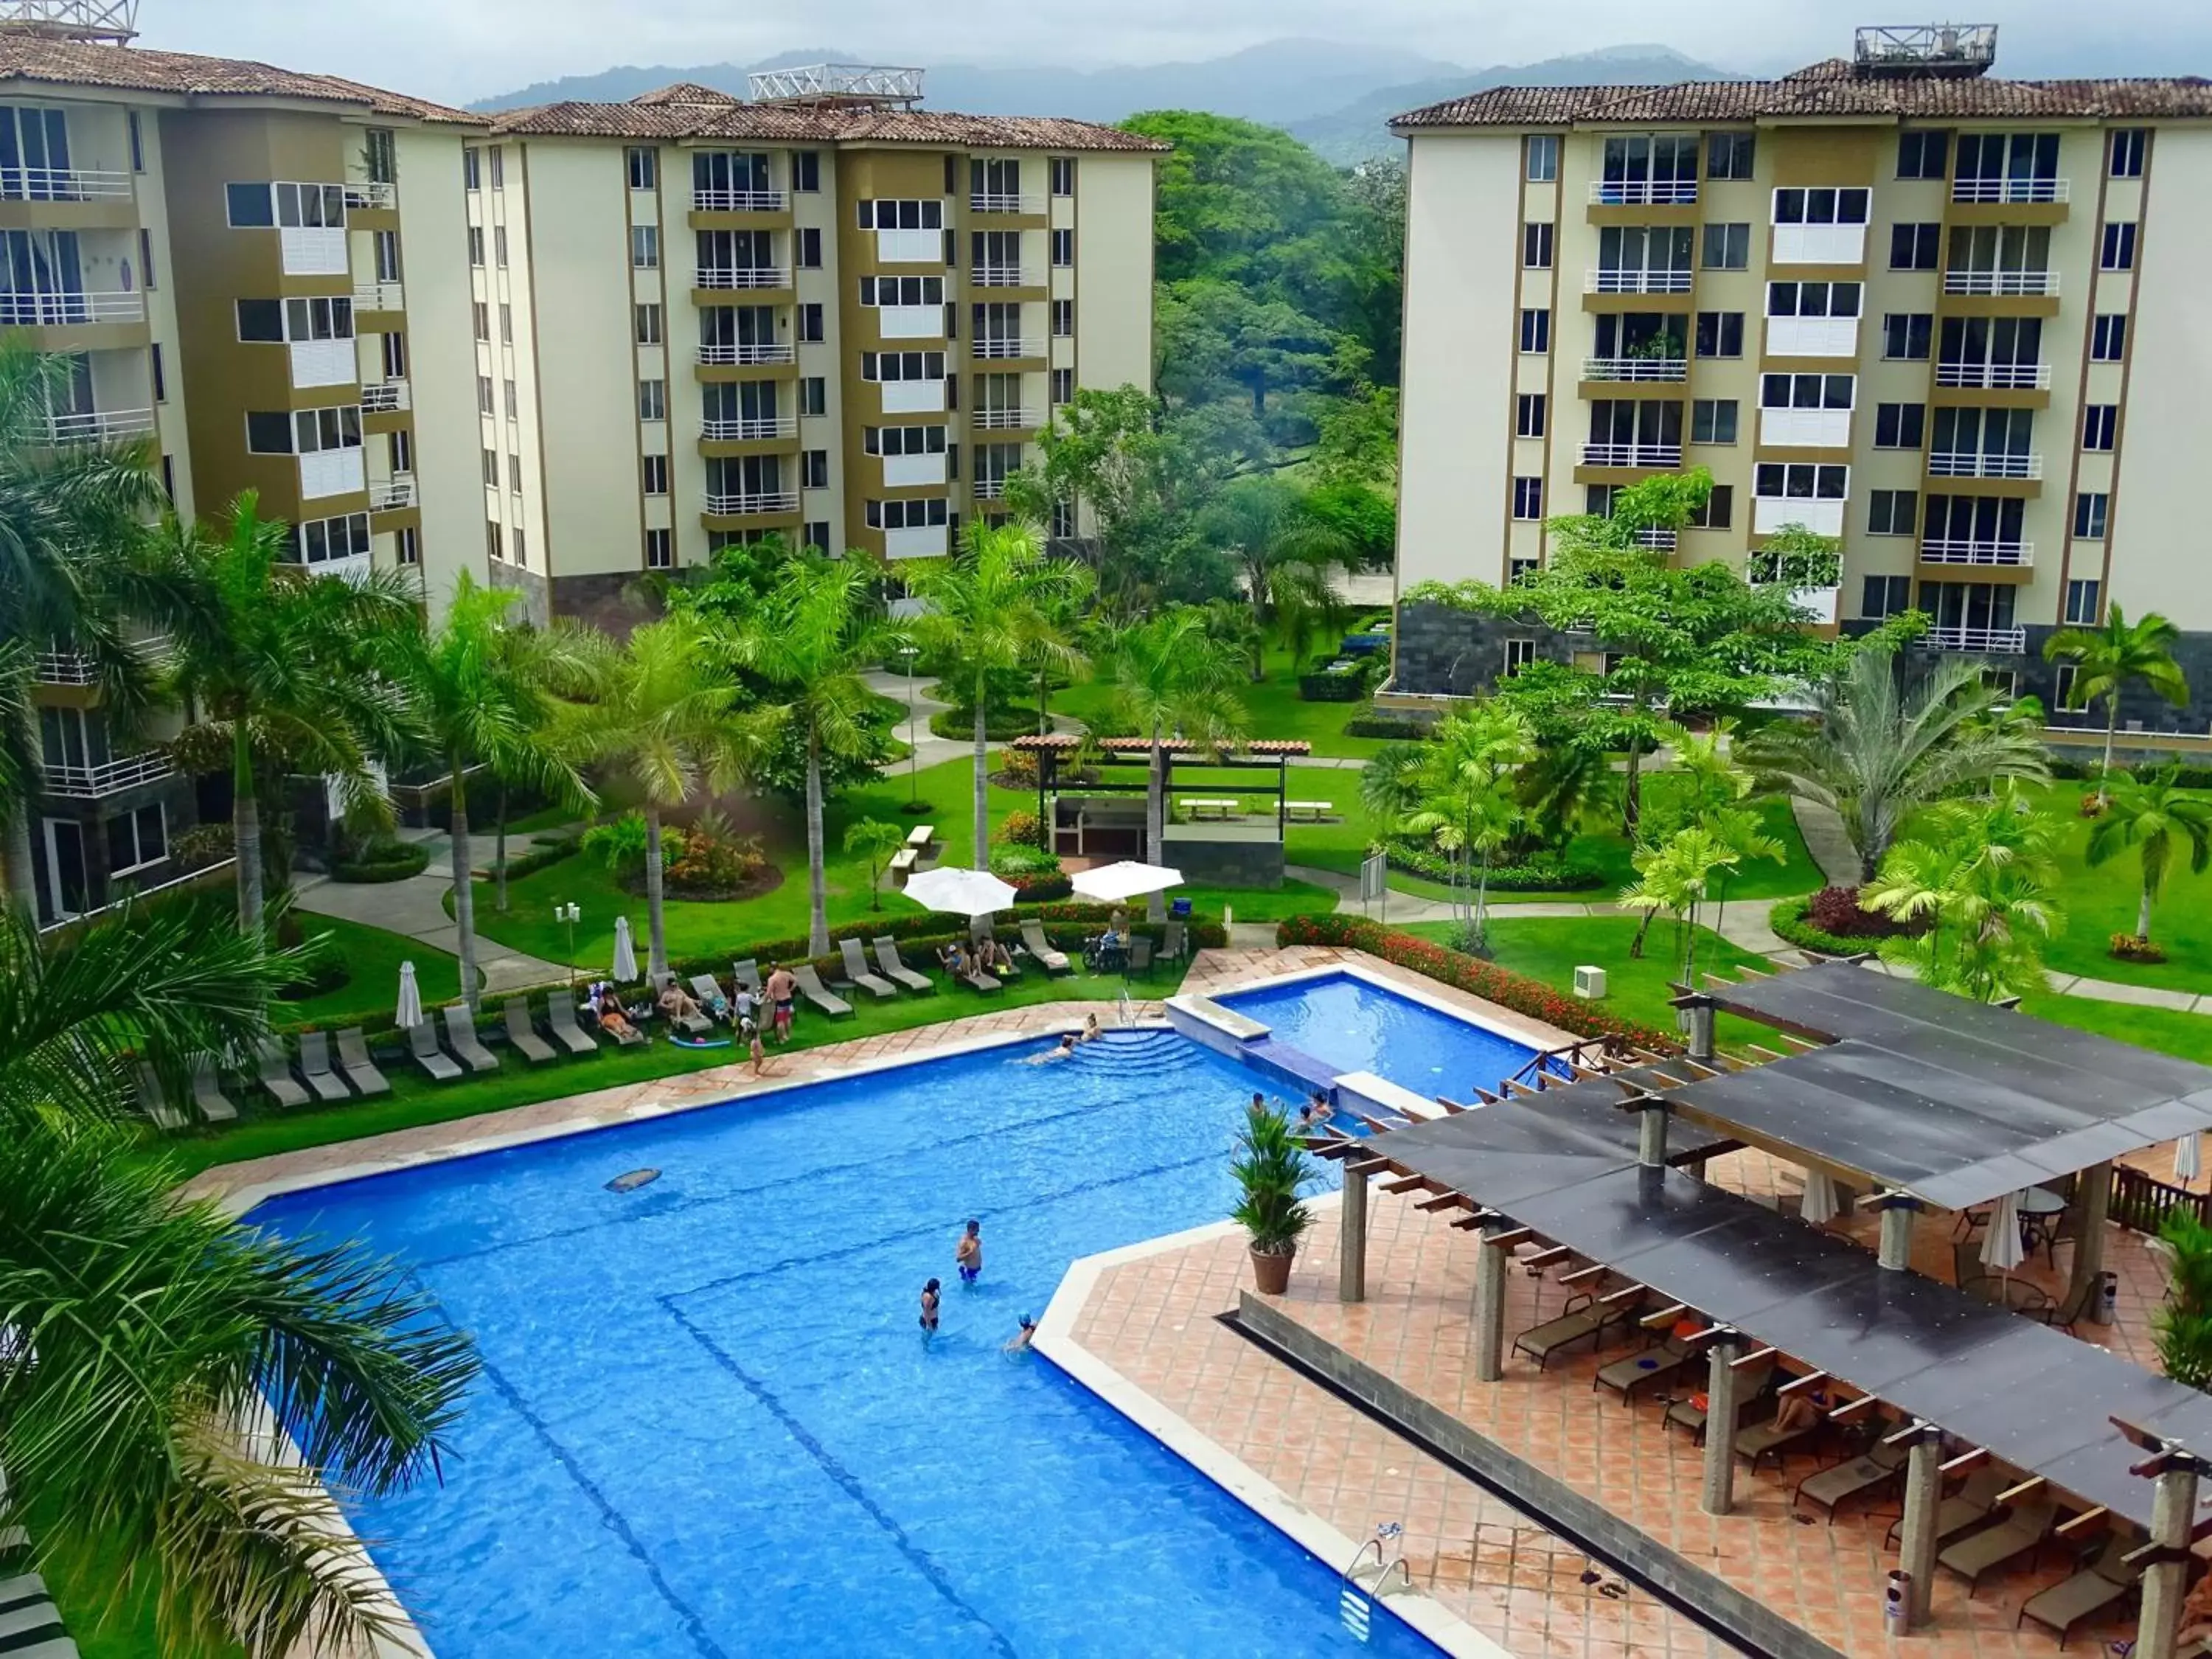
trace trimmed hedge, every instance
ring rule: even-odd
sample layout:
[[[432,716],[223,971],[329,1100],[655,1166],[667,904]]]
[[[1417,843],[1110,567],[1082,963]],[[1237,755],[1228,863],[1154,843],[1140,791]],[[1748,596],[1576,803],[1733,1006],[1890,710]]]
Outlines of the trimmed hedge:
[[[575,855],[580,849],[580,836],[535,845],[529,852],[507,859],[506,871],[509,880],[516,880]]]
[[[422,872],[428,864],[428,851],[422,843],[392,842],[366,848],[356,859],[334,861],[330,871],[332,881],[354,884],[386,884],[404,880]]]
[[[1429,737],[1435,723],[1433,720],[1412,715],[1372,713],[1352,717],[1345,722],[1342,731],[1344,736],[1395,740],[1419,740]]]
[[[1872,939],[1848,939],[1814,927],[1808,919],[1812,902],[1810,895],[1778,901],[1770,909],[1768,924],[1772,931],[1788,944],[1816,954],[1842,957],[1852,957],[1869,953],[1875,944]]]
[[[1492,865],[1486,883],[1492,891],[1541,891],[1594,890],[1605,884],[1605,873],[1595,866],[1553,852],[1538,852],[1517,865]],[[1450,860],[1438,854],[1398,842],[1388,844],[1389,867],[1449,885],[1459,878]]]
[[[1350,672],[1316,672],[1300,676],[1297,682],[1299,697],[1303,702],[1351,702],[1361,700],[1366,694],[1367,674],[1364,670]]]
[[[1038,722],[1035,708],[993,708],[986,710],[986,739],[993,743],[1008,742],[1038,731]],[[948,708],[932,714],[927,723],[931,732],[945,739],[973,742],[974,714],[972,709]]]
[[[1278,925],[1278,945],[1317,945],[1360,950],[1583,1037],[1613,1037],[1659,1053],[1680,1053],[1679,1041],[1671,1034],[1618,1018],[1548,985],[1358,916],[1333,915],[1293,917]]]

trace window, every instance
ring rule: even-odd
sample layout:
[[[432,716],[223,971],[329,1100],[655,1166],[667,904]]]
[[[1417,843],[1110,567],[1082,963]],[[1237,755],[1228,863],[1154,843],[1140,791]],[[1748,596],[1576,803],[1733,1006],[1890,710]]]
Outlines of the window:
[[[1890,269],[1902,270],[1934,270],[1939,268],[1939,252],[1942,227],[1939,222],[1900,222],[1892,226]]]
[[[1863,288],[1857,282],[1769,282],[1766,286],[1766,314],[1770,317],[1815,317],[1856,318],[1861,314]]]
[[[266,183],[232,184],[226,185],[227,222],[232,228],[263,228],[273,226],[276,221],[270,185]]]
[[[1539,477],[1516,477],[1513,482],[1513,518],[1521,520],[1537,520],[1542,517],[1542,479]]]
[[[918,528],[947,525],[947,503],[944,498],[868,501],[865,505],[865,519],[869,528],[885,529]]]
[[[165,497],[173,505],[176,500],[173,458],[166,453],[161,456],[161,486]]]
[[[489,343],[490,337],[489,308],[485,302],[478,301],[472,304],[473,337],[477,341]]]
[[[519,419],[519,395],[517,383],[511,377],[502,381],[504,410],[507,418],[511,421]]]
[[[654,528],[645,531],[643,539],[644,566],[648,569],[670,569],[673,564],[672,530],[666,528]]]
[[[498,307],[501,343],[511,345],[514,343],[514,312],[511,303],[502,301]]]
[[[1762,499],[1842,500],[1848,495],[1848,465],[1804,463],[1759,463],[1754,469],[1755,494]]]
[[[1710,179],[1749,180],[1753,175],[1756,135],[1747,132],[1715,132],[1707,140],[1706,173]]]
[[[2109,495],[2103,492],[2082,492],[2076,495],[2073,531],[2075,537],[2088,539],[2101,539],[2106,536],[2109,514]]]
[[[829,521],[809,521],[802,526],[801,540],[803,547],[827,555],[830,550],[831,544],[830,525]]]
[[[516,526],[512,531],[512,558],[514,562],[520,566],[526,566],[527,560],[525,530],[521,526]]]
[[[652,379],[640,381],[638,386],[638,406],[640,420],[648,422],[658,422],[666,420],[666,383],[664,380]]]
[[[799,269],[819,270],[823,265],[822,231],[817,228],[802,228],[796,232],[796,264]]]
[[[801,377],[798,384],[799,398],[799,414],[804,416],[821,416],[826,415],[826,378],[822,376]]]
[[[241,343],[283,343],[283,304],[276,300],[240,300],[235,302],[237,337]]]
[[[2063,621],[2069,624],[2095,625],[2100,620],[2101,581],[2095,579],[2069,580],[2066,586]],[[2069,700],[2062,696],[2061,702]]]
[[[380,230],[373,233],[372,244],[374,258],[375,278],[380,283],[398,282],[401,278],[398,236],[395,231]]]
[[[494,145],[488,151],[490,182],[493,189],[503,188],[503,146]]]
[[[1072,402],[1074,387],[1074,372],[1072,368],[1053,368],[1050,377],[1050,402],[1056,406]]]
[[[648,454],[641,458],[642,482],[643,493],[647,495],[665,495],[670,493],[669,477],[669,457],[665,454]]]
[[[1872,535],[1911,536],[1917,532],[1917,490],[1876,489],[1870,492],[1868,531]]]
[[[1523,268],[1549,270],[1553,264],[1553,226],[1547,222],[1533,222],[1524,223],[1522,259]]]
[[[1530,182],[1553,182],[1557,179],[1559,152],[1559,140],[1556,135],[1536,134],[1528,136],[1524,141],[1525,178]]]
[[[495,412],[495,397],[493,383],[489,376],[478,375],[477,382],[479,413],[484,416],[492,416]]]
[[[404,428],[386,434],[390,470],[395,473],[410,473],[414,471],[411,433]]]
[[[940,229],[943,226],[943,201],[936,198],[895,200],[860,199],[857,205],[860,228],[891,229]],[[951,165],[952,158],[947,155],[947,166]]]
[[[1714,270],[1741,270],[1747,268],[1751,227],[1747,223],[1709,223],[1704,228],[1703,264],[1705,268]]]
[[[519,495],[523,489],[523,473],[521,458],[518,453],[510,452],[507,456],[507,480],[509,489]]]
[[[484,250],[483,232],[481,227],[469,227],[466,232],[469,264],[473,268],[483,268],[484,262]]]
[[[1053,157],[1048,159],[1049,192],[1054,197],[1072,197],[1074,192],[1075,162],[1073,157]]]
[[[1870,191],[1863,187],[1792,187],[1778,189],[1773,193],[1773,223],[1777,225],[1815,224],[1864,225],[1868,221]]]
[[[2135,263],[2137,226],[2130,222],[2117,222],[2106,224],[2102,234],[2100,269],[2115,271],[2132,270]]]
[[[1943,179],[1948,174],[1948,134],[1942,131],[1907,131],[1899,134],[1897,170],[1897,177],[1903,179]]]
[[[297,528],[296,538],[301,562],[312,567],[336,560],[368,556],[372,546],[367,514],[358,514],[325,520],[303,521]]]
[[[1503,678],[1512,678],[1534,660],[1536,642],[1533,637],[1512,637],[1504,641]]]
[[[1880,620],[1903,614],[1911,609],[1911,578],[1904,575],[1869,576],[1864,579],[1860,615],[1865,619]]]
[[[793,151],[791,158],[793,191],[805,193],[818,193],[820,190],[820,153],[813,150]]]
[[[2094,319],[2091,355],[2092,362],[2115,362],[2123,361],[2125,353],[2127,319],[2124,314],[2113,313],[2099,315]]]
[[[1917,403],[1886,403],[1877,404],[1875,443],[1876,448],[1919,450],[1924,447],[1926,404]]]
[[[144,171],[144,160],[139,111],[131,108],[126,113],[128,145],[131,160],[131,168],[135,173]],[[388,146],[390,136],[387,132],[383,135]]]
[[[163,860],[167,855],[164,808],[156,803],[115,816],[107,822],[108,872],[111,878],[124,876]]]
[[[625,150],[625,161],[629,186],[633,191],[651,191],[658,188],[658,150],[649,147],[632,147]]]
[[[159,342],[155,342],[149,347],[149,362],[154,398],[156,404],[166,403],[167,396],[165,364],[162,346]]]
[[[1739,404],[1737,400],[1699,398],[1692,400],[1692,442],[1695,444],[1729,445],[1737,442]]]
[[[1701,358],[1737,358],[1743,355],[1743,313],[1737,312],[1698,312],[1696,317],[1694,341],[1695,355]]]
[[[500,268],[507,268],[509,264],[507,229],[503,224],[494,227],[495,263]]]
[[[945,354],[941,351],[906,351],[901,352],[862,353],[862,380],[883,382],[939,380],[945,378]]]
[[[797,307],[797,337],[800,343],[820,343],[825,339],[825,307],[821,302],[805,302]]]
[[[2111,136],[2109,159],[2109,174],[2115,178],[2138,178],[2142,176],[2148,141],[2148,131],[2140,128],[2113,131]]]
[[[1071,228],[1055,228],[1051,232],[1050,252],[1051,264],[1056,267],[1072,267],[1074,263],[1074,231]]]
[[[399,527],[395,532],[395,558],[398,564],[403,567],[420,566],[421,559],[419,532],[415,526]]]
[[[1855,377],[1846,374],[1769,373],[1761,376],[1761,408],[1771,410],[1811,410],[1849,411],[1855,406]]]
[[[657,269],[660,262],[659,232],[658,225],[639,225],[632,227],[630,234],[632,265],[635,269],[646,270]]]
[[[827,489],[829,485],[829,454],[827,449],[811,449],[802,452],[800,458],[800,484],[805,489]]]
[[[406,337],[402,332],[388,332],[380,336],[382,368],[385,378],[390,380],[405,379],[408,374]]]
[[[1918,361],[1929,358],[1933,318],[1928,313],[1886,313],[1884,319],[1884,357],[1893,360]]]
[[[1729,485],[1714,485],[1711,490],[1704,505],[1692,511],[1687,520],[1689,526],[1694,528],[1726,530],[1731,526],[1732,514],[1733,487]]]
[[[1524,438],[1537,439],[1544,436],[1546,428],[1547,397],[1540,393],[1522,393],[1516,397],[1516,435]]]
[[[944,278],[938,276],[863,276],[859,279],[860,303],[864,307],[887,307],[937,305],[944,301]]]
[[[143,285],[149,291],[159,287],[157,267],[155,259],[150,230],[142,228],[137,233],[137,237]]]
[[[268,454],[309,454],[362,447],[359,407],[351,405],[283,412],[247,412],[248,453]]]
[[[480,191],[482,155],[481,150],[474,147],[465,147],[462,155],[464,171],[465,189],[470,191]]]
[[[1060,299],[1051,301],[1050,318],[1050,331],[1053,336],[1060,337],[1072,337],[1075,332],[1074,319],[1074,301],[1071,299]]]
[[[2090,404],[2084,407],[2081,448],[2090,452],[2110,452],[2116,445],[2118,407],[2112,404]]]
[[[1519,349],[1524,354],[1542,354],[1549,349],[1550,312],[1546,308],[1523,308],[1520,313]]]

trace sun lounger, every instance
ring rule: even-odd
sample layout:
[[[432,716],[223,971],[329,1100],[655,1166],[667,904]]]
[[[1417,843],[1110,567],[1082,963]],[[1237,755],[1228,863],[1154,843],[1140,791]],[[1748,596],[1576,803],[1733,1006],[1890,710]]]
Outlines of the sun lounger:
[[[747,958],[733,963],[733,981],[752,992],[757,999],[764,995],[762,979],[756,959]]]
[[[352,1096],[344,1081],[332,1069],[327,1038],[321,1031],[303,1031],[300,1036],[300,1070],[318,1098],[325,1101],[349,1099]]]
[[[81,1659],[80,1651],[73,1640],[64,1635],[51,1638],[37,1641],[27,1646],[11,1648],[6,1650],[6,1659]]]
[[[1825,1511],[1832,1523],[1837,1509],[1850,1498],[1875,1490],[1898,1479],[1907,1461],[1907,1448],[1879,1443],[1866,1454],[1819,1471],[1799,1483],[1792,1500],[1802,1500]]]
[[[2044,1501],[2022,1504],[2012,1510],[1997,1524],[1973,1533],[1944,1548],[1938,1555],[1938,1565],[1968,1580],[1971,1597],[1983,1576],[2039,1551],[2056,1524],[2057,1510],[2055,1503]]]
[[[1069,972],[1072,965],[1066,956],[1051,945],[1045,933],[1041,921],[1033,919],[1020,921],[1019,929],[1023,941],[1032,957],[1051,975]]]
[[[185,1127],[185,1116],[168,1102],[157,1075],[150,1066],[141,1063],[137,1068],[137,1084],[141,1109],[157,1127],[166,1131],[175,1132]]]
[[[712,1020],[702,1009],[700,1012],[690,1014],[677,1013],[667,1015],[671,1025],[693,1036],[708,1033],[712,1029]],[[649,981],[656,1008],[659,1008],[659,999],[674,983],[673,973],[661,973],[653,976]]]
[[[1764,1391],[1775,1369],[1771,1359],[1738,1374],[1735,1422],[1724,1425],[1733,1439],[1743,1414]],[[1679,1399],[1669,1405],[1662,1426],[1684,1428],[1701,1444],[1708,1430],[1708,1411],[1698,1397]]]
[[[35,1571],[24,1573],[0,1581],[0,1608],[11,1608],[27,1601],[51,1599],[44,1579]]]
[[[898,954],[896,943],[890,936],[881,936],[872,941],[878,964],[884,975],[898,984],[917,993],[934,992],[934,982],[926,975],[907,966]]]
[[[1665,1341],[1611,1363],[1599,1370],[1593,1379],[1593,1389],[1610,1389],[1620,1393],[1625,1405],[1632,1401],[1637,1393],[1670,1382],[1691,1364],[1692,1357],[1687,1346],[1671,1336]]]
[[[2130,1597],[2139,1587],[2142,1567],[2128,1564],[2124,1558],[2136,1547],[2134,1541],[2114,1534],[2088,1567],[2025,1601],[2015,1619],[2015,1629],[2024,1620],[2033,1620],[2057,1632],[2062,1649],[2073,1626]]]
[[[434,1080],[448,1081],[463,1076],[462,1067],[440,1048],[434,1028],[427,1019],[408,1029],[411,1053],[416,1060]]]
[[[1003,981],[971,965],[952,975],[957,980],[983,994],[996,994],[1003,989]]]
[[[597,1038],[579,1025],[577,1007],[571,995],[567,991],[556,991],[549,994],[547,1004],[548,1029],[556,1042],[573,1054],[597,1053],[599,1047]]]
[[[362,1027],[341,1029],[337,1034],[336,1041],[339,1067],[354,1087],[364,1097],[390,1093],[392,1085],[369,1056]]]
[[[1991,1516],[1998,1494],[2017,1480],[2016,1474],[1987,1462],[1970,1473],[1958,1492],[1941,1500],[1934,1530],[1939,1546],[1977,1528]],[[1884,1544],[1894,1542],[1902,1532],[1902,1516],[1891,1526]]]
[[[1170,920],[1164,924],[1164,938],[1159,954],[1164,959],[1179,961],[1187,955],[1188,947],[1187,926],[1180,921]]]
[[[870,970],[858,939],[847,939],[839,941],[840,953],[848,980],[878,1000],[896,999],[898,988],[888,980]]]
[[[496,1071],[500,1062],[483,1045],[478,1037],[472,1014],[465,1003],[448,1005],[441,1011],[450,1051],[471,1069],[478,1073]]]
[[[790,970],[800,994],[814,1006],[832,1018],[851,1015],[853,1012],[850,1005],[828,990],[823,984],[816,969],[810,962],[793,965]]]
[[[1632,1310],[1627,1303],[1609,1307],[1587,1297],[1571,1298],[1566,1310],[1559,1316],[1521,1333],[1513,1342],[1512,1352],[1527,1353],[1544,1370],[1550,1357],[1580,1341],[1598,1338],[1608,1327],[1627,1321]]]
[[[279,1105],[291,1107],[307,1104],[310,1097],[292,1075],[287,1055],[280,1040],[263,1037],[258,1046],[260,1085]]]
[[[537,1034],[532,1025],[526,996],[519,995],[508,998],[504,1009],[505,1025],[510,1043],[519,1053],[533,1064],[550,1062],[557,1058],[554,1048]]]
[[[234,1121],[239,1115],[238,1109],[223,1092],[216,1063],[212,1057],[203,1055],[195,1061],[192,1082],[193,1099],[203,1118],[211,1121]]]
[[[1762,1461],[1771,1455],[1780,1468],[1793,1450],[1802,1449],[1826,1425],[1826,1415],[1818,1415],[1797,1427],[1787,1430],[1780,1428],[1778,1409],[1776,1416],[1740,1430],[1735,1437],[1733,1451],[1755,1470]]]
[[[40,1600],[24,1603],[0,1613],[0,1638],[22,1637],[50,1629],[59,1634],[64,1626],[57,1607],[51,1600]],[[11,1656],[18,1650],[8,1649]]]
[[[970,942],[979,951],[995,951],[997,942],[990,918],[978,918],[970,921]],[[1008,958],[1010,966],[1005,969],[987,969],[1003,977],[1018,975],[1021,970],[1018,962],[1015,960],[1010,951]]]
[[[695,997],[707,1012],[726,1018],[729,1017],[730,999],[713,975],[708,973],[692,975],[690,981]]]

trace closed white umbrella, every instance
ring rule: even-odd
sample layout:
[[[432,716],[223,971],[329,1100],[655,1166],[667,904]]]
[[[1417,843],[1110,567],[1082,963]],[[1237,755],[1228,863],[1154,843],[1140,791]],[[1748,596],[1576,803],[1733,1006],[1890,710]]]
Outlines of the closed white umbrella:
[[[1998,1200],[1992,1211],[1980,1254],[1981,1263],[2002,1273],[2020,1267],[2025,1259],[2021,1234],[2020,1215],[2016,1194],[2008,1193]]]
[[[411,960],[402,963],[394,1023],[404,1031],[422,1023],[423,1014],[416,969]]]
[[[1103,902],[1119,902],[1157,893],[1182,884],[1183,878],[1179,870],[1135,861],[1125,860],[1077,873],[1071,880],[1074,891],[1079,895]]]
[[[1801,1209],[1801,1218],[1808,1224],[1824,1224],[1834,1218],[1838,1210],[1833,1180],[1823,1171],[1808,1170]]]
[[[2185,1188],[2202,1173],[2199,1135],[2195,1132],[2178,1139],[2174,1151],[2174,1174]]]
[[[1019,894],[1012,886],[986,872],[945,866],[910,877],[903,890],[906,896],[929,910],[975,917],[989,915],[1014,907]]]
[[[629,922],[626,917],[619,917],[617,921],[612,969],[613,978],[618,982],[626,982],[636,980],[640,976]]]

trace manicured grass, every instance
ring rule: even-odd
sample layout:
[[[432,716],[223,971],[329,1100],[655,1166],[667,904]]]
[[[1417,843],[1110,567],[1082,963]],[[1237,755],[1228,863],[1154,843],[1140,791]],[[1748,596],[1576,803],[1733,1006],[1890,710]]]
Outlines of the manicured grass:
[[[351,972],[348,983],[333,990],[298,1002],[272,1004],[271,1016],[280,1025],[333,1027],[371,1022],[386,1023],[396,1002],[400,966],[404,960],[415,962],[422,1000],[429,1008],[454,1000],[461,994],[457,957],[401,934],[303,910],[295,914],[307,938],[327,933]]]
[[[2152,913],[2151,936],[2170,958],[2163,965],[2120,962],[2107,953],[2111,935],[2134,933],[2142,884],[2139,851],[2125,848],[2096,868],[2087,865],[2086,852],[2093,823],[2079,816],[2079,801],[2095,787],[2087,782],[2061,781],[2037,793],[2045,809],[2066,826],[2062,842],[2059,901],[2066,915],[2066,927],[2045,950],[2045,963],[2054,971],[2138,985],[2201,991],[2212,988],[2212,870],[2200,876],[2189,871],[2185,840],[2173,855],[2161,897]]]
[[[541,807],[532,812],[510,820],[507,829],[510,837],[560,829],[580,821],[578,814],[570,808],[556,805]],[[495,823],[489,821],[477,832],[489,839],[496,827]],[[474,817],[473,806],[471,816]]]
[[[1305,740],[1316,755],[1366,757],[1382,747],[1383,740],[1347,737],[1343,731],[1346,721],[1369,711],[1366,700],[1349,703],[1308,702],[1298,696],[1297,676],[1287,653],[1272,647],[1265,655],[1265,678],[1239,687],[1248,714],[1246,737],[1255,739]],[[1114,692],[1110,678],[1102,678],[1072,684],[1052,694],[1052,711],[1092,725],[1109,719]]]
[[[2039,994],[2023,999],[2022,1010],[2035,1017],[2201,1063],[2212,1064],[2212,1016],[2112,1002],[2076,996]]]
[[[1174,889],[1171,897],[1190,897],[1198,914],[1218,917],[1225,908],[1237,922],[1273,921],[1296,915],[1333,913],[1338,908],[1338,896],[1334,890],[1300,881],[1286,879],[1279,889],[1255,889],[1189,886]]]

